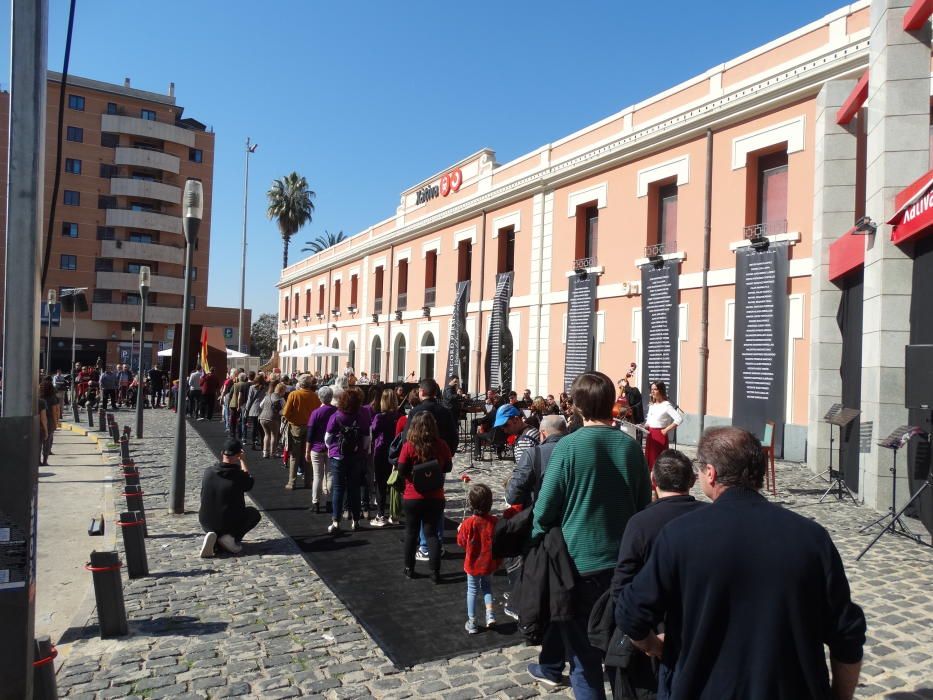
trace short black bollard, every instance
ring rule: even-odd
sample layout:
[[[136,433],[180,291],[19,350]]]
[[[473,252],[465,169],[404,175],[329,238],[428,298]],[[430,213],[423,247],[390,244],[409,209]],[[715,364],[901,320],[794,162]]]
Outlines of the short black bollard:
[[[48,636],[41,636],[35,640],[33,668],[33,700],[56,700],[58,697],[54,661],[59,653]]]
[[[148,537],[148,529],[145,520],[145,512],[143,502],[143,492],[141,486],[137,485],[125,485],[123,495],[126,500],[127,511],[137,511],[142,514],[143,522],[142,528],[144,536]]]
[[[143,528],[145,527],[145,521],[142,513],[138,511],[131,512],[121,512],[118,524],[122,530],[128,576],[132,579],[147,576],[149,572]]]
[[[101,638],[109,638],[128,635],[128,627],[120,571],[122,564],[119,560],[117,552],[101,552],[91,551],[90,562],[84,567],[92,573]]]
[[[130,470],[124,469],[123,473],[124,481],[125,485],[130,486],[140,486],[140,481],[139,472],[135,470]]]
[[[89,427],[94,427],[93,418],[93,409],[89,402],[87,406],[87,418]]]
[[[125,424],[123,428],[123,430],[122,434],[128,439],[131,437],[132,433],[131,429],[129,425]]]
[[[109,425],[110,431],[109,429],[110,434],[111,442],[113,446],[119,446],[120,441],[119,428],[115,422]]]
[[[105,408],[101,407],[98,413],[98,432],[106,432],[106,413]]]
[[[124,433],[120,440],[121,463],[125,464],[131,461],[129,450],[129,443],[128,436]]]

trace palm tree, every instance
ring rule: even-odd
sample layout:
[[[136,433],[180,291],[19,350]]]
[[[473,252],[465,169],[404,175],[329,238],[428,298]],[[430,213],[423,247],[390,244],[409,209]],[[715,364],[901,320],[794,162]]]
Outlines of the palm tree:
[[[306,241],[306,247],[302,249],[302,252],[309,252],[313,254],[319,253],[328,248],[333,246],[347,238],[341,229],[336,235],[325,230],[324,234],[313,241]]]
[[[309,189],[306,178],[293,172],[283,178],[274,180],[267,194],[269,202],[267,213],[268,219],[276,219],[283,241],[283,269],[287,267],[288,257],[288,248],[291,237],[304,225],[311,220],[314,208],[312,201],[316,196],[314,192]]]

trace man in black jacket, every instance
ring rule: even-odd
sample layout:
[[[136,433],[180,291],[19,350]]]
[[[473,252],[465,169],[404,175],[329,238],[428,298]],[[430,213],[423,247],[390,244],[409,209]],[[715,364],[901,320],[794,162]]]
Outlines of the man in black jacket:
[[[759,440],[738,427],[717,427],[705,432],[698,445],[699,479],[704,492],[715,503],[669,522],[654,542],[647,564],[621,592],[616,618],[623,630],[642,651],[661,659],[658,698],[757,698],[852,698],[857,684],[866,630],[863,611],[851,601],[849,585],[839,555],[828,533],[821,525],[770,502],[760,495],[766,462]],[[652,631],[662,619],[666,626],[663,640]],[[832,680],[826,670],[824,645],[829,649]]]
[[[422,379],[419,383],[419,394],[421,402],[412,409],[408,416],[408,425],[412,422],[413,417],[421,412],[426,411],[432,414],[437,424],[439,436],[450,448],[451,454],[455,454],[459,441],[457,423],[450,411],[436,400],[439,393],[439,387],[434,379]]]
[[[205,558],[214,556],[216,545],[231,553],[239,553],[242,548],[240,543],[245,534],[255,527],[262,517],[256,508],[246,506],[244,494],[252,489],[254,481],[248,470],[241,441],[231,438],[224,443],[220,463],[207,468],[203,474],[199,515],[199,521],[206,534],[203,541],[200,556]]]

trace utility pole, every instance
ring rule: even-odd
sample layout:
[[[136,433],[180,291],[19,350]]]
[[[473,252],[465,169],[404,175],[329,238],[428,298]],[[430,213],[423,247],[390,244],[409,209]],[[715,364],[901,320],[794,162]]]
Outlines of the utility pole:
[[[244,195],[243,216],[242,252],[241,272],[241,293],[238,324],[237,347],[237,351],[248,353],[243,344],[243,328],[245,301],[246,253],[247,253],[247,223],[248,199],[249,155],[255,152],[258,144],[251,144],[249,136],[246,141],[245,160]]]
[[[48,0],[18,0],[11,5],[11,84],[3,346],[4,386],[0,422],[0,441],[4,446],[4,486],[0,491],[0,612],[4,631],[0,636],[0,691],[6,697],[29,698],[33,697],[33,673],[36,572],[36,528],[39,449],[40,440],[37,407],[39,337],[40,273],[43,222],[47,73]]]

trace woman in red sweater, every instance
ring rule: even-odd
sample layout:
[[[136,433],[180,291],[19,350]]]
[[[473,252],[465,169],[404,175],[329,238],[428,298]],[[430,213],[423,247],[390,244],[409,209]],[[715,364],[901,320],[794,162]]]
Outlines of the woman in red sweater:
[[[474,514],[464,520],[458,528],[457,543],[465,550],[464,569],[467,575],[467,611],[468,617],[465,627],[467,633],[472,634],[479,632],[475,619],[474,611],[477,593],[482,592],[484,601],[486,627],[490,628],[495,625],[495,619],[491,583],[491,575],[499,568],[500,562],[492,557],[492,543],[497,517],[490,514],[492,503],[492,493],[488,486],[481,484],[474,484],[470,489],[468,496],[468,503]]]
[[[402,505],[405,516],[404,574],[410,578],[414,578],[415,555],[420,529],[424,529],[429,549],[429,557],[432,580],[438,584],[440,579],[440,550],[437,525],[444,512],[445,498],[442,482],[440,488],[424,492],[415,487],[414,467],[435,459],[445,474],[452,470],[452,456],[446,443],[439,438],[437,425],[433,415],[427,412],[417,413],[408,426],[407,439],[400,452],[398,464],[399,475],[406,481],[402,497]]]

